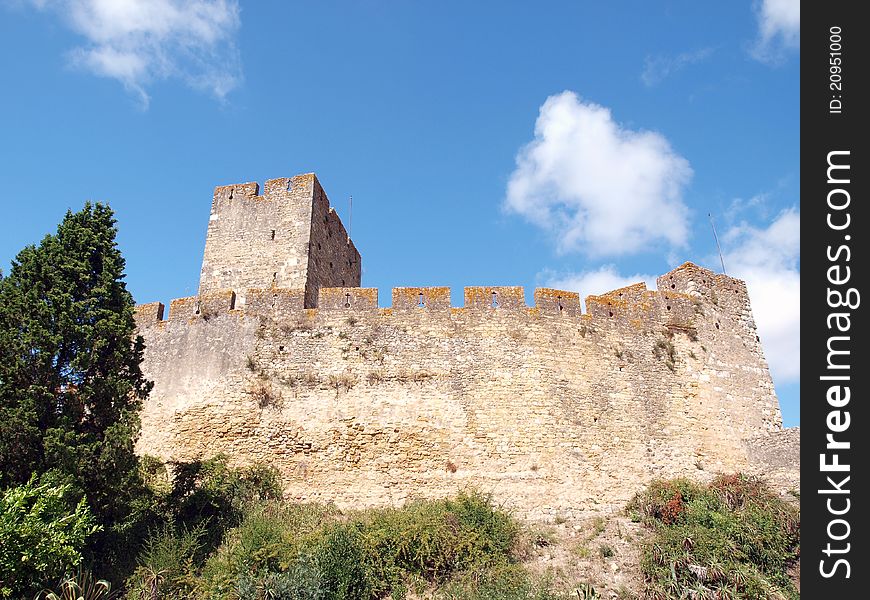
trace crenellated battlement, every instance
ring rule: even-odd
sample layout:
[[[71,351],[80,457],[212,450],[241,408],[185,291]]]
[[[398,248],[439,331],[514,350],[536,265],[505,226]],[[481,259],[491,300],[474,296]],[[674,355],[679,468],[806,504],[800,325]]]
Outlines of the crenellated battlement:
[[[238,202],[245,201],[255,201],[259,202],[272,201],[277,201],[290,198],[294,192],[298,192],[302,190],[313,191],[317,188],[322,189],[314,173],[307,173],[290,177],[276,178],[265,181],[262,195],[260,195],[260,187],[258,182],[249,182],[223,185],[214,187],[212,215],[216,213],[215,207],[223,203],[234,201]]]
[[[535,307],[543,314],[549,315],[570,316],[578,316],[582,314],[579,293],[571,292],[549,288],[536,288],[534,295]]]
[[[728,306],[742,306],[748,303],[748,294],[745,282],[723,274],[719,274],[689,262],[687,262],[658,278],[656,283],[659,290],[685,294],[697,298],[703,298],[717,304],[721,302]]]
[[[667,322],[687,322],[693,320],[703,303],[738,318],[743,315],[748,302],[745,285],[742,281],[714,273],[691,263],[686,263],[657,279],[658,290],[648,290],[642,282],[597,295],[587,295],[585,316],[628,322],[639,319],[652,319]],[[451,303],[451,287],[399,287],[391,289],[392,306],[381,308],[378,303],[378,290],[374,288],[346,287],[320,287],[316,309],[320,311],[373,312],[379,311],[387,313],[412,311],[431,312],[464,310],[494,314],[507,312],[566,317],[584,317],[577,292],[547,288],[535,288],[533,306],[527,306],[524,288],[516,286],[473,286],[464,288],[464,305],[454,307]],[[246,304],[237,307],[237,292],[233,290],[213,290],[204,294],[172,300],[167,317],[162,303],[150,303],[136,307],[136,316],[140,327],[166,320],[181,321],[234,312],[240,314],[290,319],[306,309],[304,289],[271,287],[245,289]],[[718,299],[723,296],[729,300],[724,303]]]

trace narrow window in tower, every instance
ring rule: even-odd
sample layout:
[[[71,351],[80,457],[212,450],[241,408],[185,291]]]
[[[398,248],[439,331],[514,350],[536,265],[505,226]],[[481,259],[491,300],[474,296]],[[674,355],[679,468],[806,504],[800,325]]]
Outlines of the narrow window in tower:
[[[350,294],[348,293],[345,294],[346,298],[345,307],[348,308],[350,307]]]
[[[491,304],[492,308],[497,308],[499,305],[497,297],[497,294],[494,290],[492,293],[492,297]]]
[[[271,240],[274,241],[275,239],[276,234],[276,230],[272,229],[274,230],[271,230]]]
[[[424,308],[425,306],[423,293],[421,292],[418,297],[418,302],[417,306],[420,308]]]

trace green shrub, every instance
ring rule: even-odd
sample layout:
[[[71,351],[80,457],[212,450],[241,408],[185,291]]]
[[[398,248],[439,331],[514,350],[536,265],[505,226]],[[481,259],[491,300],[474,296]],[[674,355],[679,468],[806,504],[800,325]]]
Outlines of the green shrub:
[[[201,527],[190,530],[183,529],[179,531],[171,524],[166,524],[148,537],[138,559],[138,565],[127,583],[129,590],[128,597],[132,600],[172,599],[192,597],[196,580],[196,568],[203,558],[201,539],[205,530]]]
[[[224,456],[220,455],[207,460],[166,465],[157,458],[143,457],[140,463],[140,472],[153,500],[149,531],[143,532],[139,539],[144,540],[135,567],[126,579],[131,598],[153,598],[156,593],[161,598],[188,598],[200,586],[202,567],[206,560],[223,541],[227,532],[241,522],[247,507],[259,504],[262,500],[280,498],[280,489],[276,472],[261,466],[230,468]],[[233,577],[230,585],[236,585]]]
[[[228,531],[221,546],[207,559],[198,582],[198,589],[201,596],[218,598],[233,597],[233,590],[250,584],[259,590],[267,584],[259,579],[271,573],[289,573],[300,589],[318,588],[319,584],[312,584],[308,575],[315,568],[302,556],[309,545],[312,532],[319,531],[325,523],[335,519],[337,512],[334,508],[314,504],[296,505],[284,505],[273,502],[249,504],[243,511],[243,518],[238,526]],[[307,592],[299,591],[300,597],[318,597]]]
[[[364,538],[358,523],[334,524],[327,527],[312,553],[312,561],[320,575],[326,597],[337,600],[367,600],[375,597],[375,590],[378,582],[373,579]]]
[[[467,572],[442,587],[435,596],[440,600],[568,600],[569,597],[554,590],[548,579],[533,576],[523,567],[513,564],[500,564],[483,569]]]
[[[53,486],[46,484],[38,484],[33,476],[28,483],[5,490],[0,497],[0,597],[20,597],[33,594],[48,580],[62,576],[69,569],[78,566],[82,560],[82,551],[88,538],[99,529],[83,497],[77,503],[70,497],[70,485]]]
[[[259,572],[280,571],[290,563],[295,555],[292,531],[282,519],[280,509],[263,506],[255,506],[247,510],[239,526],[229,531],[222,545],[206,562],[202,575],[201,588],[218,595],[232,589],[244,576]]]
[[[371,552],[376,558],[375,568],[379,580],[396,583],[398,577],[410,574],[433,583],[445,581],[454,573],[475,565],[507,561],[518,537],[519,527],[510,515],[494,507],[488,497],[476,492],[463,492],[455,499],[415,502],[401,509],[388,509],[369,512],[361,517],[365,525],[364,530]]]
[[[309,557],[304,556],[294,562],[286,572],[275,574],[267,574],[263,579],[262,587],[264,600],[325,600],[329,598],[326,585],[320,570]]]
[[[788,565],[799,557],[799,511],[774,495],[758,479],[737,474],[719,477],[706,487],[683,479],[655,482],[631,501],[628,508],[655,531],[655,537],[643,548],[642,567],[648,586],[648,595],[658,598],[709,597],[719,594],[732,598],[786,597],[798,598],[798,593],[787,574]]]
[[[277,573],[267,573],[258,575],[246,574],[239,576],[234,589],[227,597],[237,600],[328,600],[336,596],[328,595],[321,578],[319,570],[310,563],[303,562],[293,564],[288,571]],[[214,598],[221,596],[208,596]]]
[[[267,573],[258,577],[247,574],[242,575],[238,580],[233,598],[239,600],[329,600],[332,596],[327,595],[319,571],[309,562],[300,561],[294,564],[288,571],[279,573]]]
[[[204,527],[202,540],[204,549],[211,551],[220,544],[227,530],[238,525],[242,521],[244,507],[252,501],[276,500],[281,498],[281,490],[276,471],[260,465],[239,468],[230,468],[225,456],[219,455],[207,460],[174,464],[173,488],[167,500],[168,510],[177,525],[189,528]]]
[[[403,598],[410,582],[442,583],[462,572],[513,562],[511,553],[518,538],[519,527],[508,514],[492,506],[489,498],[478,493],[463,493],[454,499],[414,502],[400,509],[375,509],[342,515],[333,508],[315,505],[286,506],[273,503],[250,504],[238,526],[228,531],[223,543],[204,565],[197,589],[200,597],[221,598],[284,596],[289,589],[300,598],[370,599],[392,595],[394,599]]]

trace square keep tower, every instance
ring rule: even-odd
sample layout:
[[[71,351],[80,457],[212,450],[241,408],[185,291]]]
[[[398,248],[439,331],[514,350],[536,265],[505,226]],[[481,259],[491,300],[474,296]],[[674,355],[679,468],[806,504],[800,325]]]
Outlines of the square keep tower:
[[[215,187],[206,241],[199,288],[200,295],[216,290],[231,289],[235,291],[238,305],[244,305],[246,290],[254,288],[284,288],[305,289],[305,308],[315,308],[320,287],[359,287],[361,280],[361,258],[315,175],[311,173],[292,177],[267,180],[262,195],[256,182]]]

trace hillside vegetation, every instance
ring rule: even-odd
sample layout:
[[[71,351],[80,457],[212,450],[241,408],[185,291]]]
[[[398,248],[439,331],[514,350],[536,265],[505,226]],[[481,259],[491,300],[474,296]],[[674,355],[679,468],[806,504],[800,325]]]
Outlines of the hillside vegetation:
[[[653,598],[798,598],[798,591],[787,570],[799,560],[800,525],[799,508],[774,495],[757,479],[738,474],[718,477],[706,487],[683,479],[655,482],[629,504],[628,510],[654,530],[654,538],[643,547],[642,568],[647,580],[647,596]]]
[[[270,599],[349,599],[401,598],[426,593],[445,598],[560,598],[544,580],[536,579],[520,565],[523,534],[520,524],[478,492],[468,492],[451,499],[412,502],[399,509],[384,508],[342,513],[332,506],[256,500],[244,502],[235,525],[224,530],[217,546],[207,543],[216,534],[210,521],[191,527],[182,524],[155,531],[145,544],[137,568],[128,581],[130,598],[150,600],[156,592],[161,598]]]

